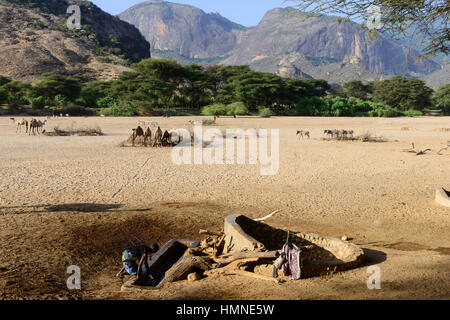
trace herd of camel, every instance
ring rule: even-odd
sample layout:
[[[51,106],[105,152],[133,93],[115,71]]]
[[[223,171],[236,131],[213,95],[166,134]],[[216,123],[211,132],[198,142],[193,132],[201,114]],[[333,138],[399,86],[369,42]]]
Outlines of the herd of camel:
[[[138,137],[142,137],[144,146],[146,147],[150,144],[153,147],[158,146],[162,147],[169,146],[173,146],[181,142],[181,136],[175,129],[169,130],[171,131],[166,130],[163,132],[159,125],[153,134],[149,126],[145,131],[141,126],[137,126],[139,127],[132,129],[132,134],[131,138],[133,147],[135,146],[135,142]]]
[[[29,121],[23,118],[21,119],[10,118],[15,124],[17,126],[16,133],[21,133],[22,129],[22,127],[25,127],[25,133],[36,135],[36,133],[38,134],[42,133],[39,130],[43,129],[44,125],[46,124],[47,120],[42,121],[37,119],[33,118]],[[45,130],[42,131],[45,132]]]

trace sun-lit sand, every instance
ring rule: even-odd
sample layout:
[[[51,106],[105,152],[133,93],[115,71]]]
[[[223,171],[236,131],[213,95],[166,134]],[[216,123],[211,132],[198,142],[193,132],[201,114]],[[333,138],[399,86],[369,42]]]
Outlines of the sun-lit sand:
[[[14,123],[7,116],[0,119],[0,280],[0,298],[27,297],[31,298],[48,297],[116,298],[121,299],[137,298],[166,299],[185,298],[296,299],[313,298],[330,299],[353,298],[388,299],[450,298],[450,232],[450,209],[434,202],[436,186],[450,187],[450,150],[436,154],[450,139],[450,117],[397,118],[393,119],[369,118],[218,118],[217,127],[222,130],[229,128],[280,129],[279,172],[272,176],[261,176],[260,165],[176,165],[171,162],[171,148],[120,147],[140,121],[157,121],[163,129],[184,128],[193,117],[154,118],[63,118],[48,120],[45,129],[50,132],[54,126],[99,126],[106,135],[95,137],[74,137],[32,136],[16,133]],[[202,228],[220,230],[224,217],[231,213],[242,213],[251,217],[262,217],[279,208],[279,213],[265,222],[275,226],[287,228],[291,216],[291,229],[339,237],[346,235],[367,251],[368,261],[364,267],[338,274],[277,285],[235,276],[172,284],[161,290],[145,294],[120,293],[121,280],[113,277],[120,269],[120,252],[134,241],[157,241],[161,244],[175,237],[200,238],[197,231]],[[377,143],[353,141],[322,141],[324,129],[353,129],[356,135],[367,133],[385,137],[389,142]],[[69,291],[65,286],[67,277],[66,268],[71,265],[79,265],[82,271],[82,290],[78,292]],[[367,290],[367,266],[377,264],[382,270],[382,290]],[[402,150],[410,148],[413,141],[417,150],[433,149],[420,157]],[[295,134],[299,129],[311,131],[311,139],[299,139]]]

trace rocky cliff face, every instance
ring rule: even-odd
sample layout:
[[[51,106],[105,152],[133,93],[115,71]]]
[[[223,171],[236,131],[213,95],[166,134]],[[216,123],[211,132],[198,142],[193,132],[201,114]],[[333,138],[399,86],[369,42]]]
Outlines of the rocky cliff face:
[[[400,44],[392,40],[381,38],[374,40],[368,39],[365,32],[356,24],[345,22],[339,23],[335,17],[321,17],[307,18],[296,10],[289,8],[283,9],[274,9],[268,12],[259,24],[247,32],[232,51],[232,56],[226,60],[226,63],[235,64],[245,64],[252,63],[259,55],[268,57],[283,53],[298,53],[306,57],[355,65],[362,64],[370,72],[379,73],[427,72],[438,67],[435,63],[429,60],[413,61],[417,53],[411,52],[408,60],[408,50]]]
[[[292,8],[274,9],[268,12],[257,26],[248,29],[237,25],[216,14],[206,14],[202,10],[189,6],[175,4],[158,0],[140,3],[118,16],[138,27],[160,56],[164,56],[161,51],[165,51],[173,57],[187,57],[178,60],[183,63],[189,62],[204,64],[210,61],[233,65],[248,64],[255,70],[275,73],[288,77],[308,77],[323,78],[333,83],[342,83],[349,80],[357,79],[369,81],[379,79],[391,74],[407,74],[428,73],[439,68],[438,64],[430,60],[415,60],[417,53],[410,51],[399,42],[385,38],[379,38],[375,40],[368,39],[367,34],[357,24],[346,22],[339,23],[337,17],[306,18],[305,15]]]
[[[152,49],[172,51],[188,58],[207,58],[220,56],[226,54],[236,47],[239,36],[245,29],[245,28],[226,19],[218,14],[210,13],[208,14],[201,10],[191,6],[156,0],[144,2],[132,7],[119,15],[121,19],[135,25],[150,43]]]
[[[82,3],[70,0],[45,1],[41,0],[0,0],[0,46],[2,50],[0,54],[0,74],[4,75],[16,80],[29,81],[39,79],[42,73],[51,72],[76,76],[87,80],[100,79],[112,79],[128,68],[126,59],[133,60],[139,60],[150,56],[150,45],[135,27],[108,14],[89,2]],[[74,3],[81,4],[82,29],[70,31],[65,24],[69,15],[65,13],[69,5]]]

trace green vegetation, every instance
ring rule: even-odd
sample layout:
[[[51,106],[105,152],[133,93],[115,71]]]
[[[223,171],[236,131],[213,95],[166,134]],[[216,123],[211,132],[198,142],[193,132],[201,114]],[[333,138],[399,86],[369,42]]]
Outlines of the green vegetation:
[[[106,116],[119,117],[129,117],[137,115],[137,108],[134,104],[127,102],[115,102],[109,107],[104,109],[104,110],[100,113]]]
[[[274,115],[273,111],[269,108],[261,108],[259,111],[259,116],[263,118],[269,118]]]
[[[31,99],[30,100],[31,105],[32,109],[43,109],[45,107],[46,103],[46,101],[45,97],[41,96],[39,96],[39,97]]]
[[[117,80],[84,82],[72,77],[47,73],[43,74],[41,80],[34,82],[17,82],[0,76],[0,102],[7,103],[10,108],[18,108],[28,105],[36,109],[47,108],[61,110],[70,105],[76,114],[83,114],[88,108],[102,114],[110,116],[131,116],[139,114],[169,115],[182,114],[202,114],[212,116],[233,116],[253,114],[268,117],[275,115],[336,116],[368,116],[377,117],[420,116],[424,108],[437,107],[449,112],[449,85],[440,88],[433,98],[433,89],[427,87],[423,81],[414,78],[394,77],[390,79],[366,84],[359,81],[351,81],[345,84],[342,89],[336,87],[332,88],[325,80],[315,79],[294,79],[282,78],[273,74],[253,71],[247,66],[234,66],[212,65],[204,67],[195,64],[183,66],[174,61],[165,59],[147,59],[132,65],[132,71],[123,72]],[[82,108],[76,110],[75,105]]]
[[[417,110],[421,110],[432,105],[432,98],[433,90],[425,85],[424,81],[414,78],[407,78],[396,76],[388,80],[379,81],[374,84],[372,97],[375,102],[379,102],[391,107],[396,107],[404,111],[411,109]]]
[[[447,84],[439,88],[434,97],[435,102],[437,107],[440,109],[442,109],[445,114],[450,115],[450,84]]]

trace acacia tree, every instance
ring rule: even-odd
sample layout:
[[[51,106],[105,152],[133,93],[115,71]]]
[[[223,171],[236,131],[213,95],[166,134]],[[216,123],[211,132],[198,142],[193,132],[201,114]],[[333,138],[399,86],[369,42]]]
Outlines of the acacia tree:
[[[376,29],[369,31],[373,34],[380,32],[386,32],[391,36],[395,38],[416,37],[422,34],[424,42],[428,44],[425,48],[423,57],[429,56],[433,56],[439,53],[449,54],[450,48],[450,32],[448,27],[450,6],[450,1],[446,0],[295,0],[299,10],[306,12],[313,16],[320,15],[338,15],[351,20],[362,21],[370,19],[373,8],[380,8],[380,28],[378,32]]]

